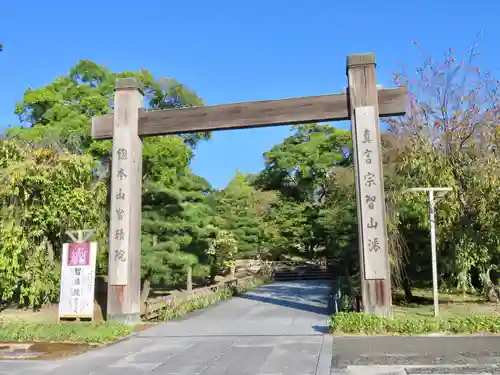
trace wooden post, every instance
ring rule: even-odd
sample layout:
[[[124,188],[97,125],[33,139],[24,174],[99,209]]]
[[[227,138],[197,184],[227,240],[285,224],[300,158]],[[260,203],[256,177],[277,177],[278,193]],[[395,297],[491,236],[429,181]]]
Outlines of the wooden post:
[[[192,291],[192,276],[193,266],[191,265],[187,267],[186,280],[186,290],[188,291]]]
[[[236,265],[237,264],[233,263],[230,268],[230,274],[231,278],[235,278]]]
[[[142,144],[138,134],[139,109],[143,107],[143,87],[140,81],[135,78],[117,78],[115,84],[113,139],[111,178],[111,205],[110,220],[107,319],[120,321],[129,324],[134,324],[140,322],[140,260],[141,252],[140,245],[141,223],[142,171]]]
[[[383,316],[392,316],[392,303],[390,269],[388,251],[388,242],[386,220],[386,212],[382,166],[381,138],[379,124],[378,94],[376,84],[375,57],[373,53],[349,55],[347,61],[348,91],[352,129],[356,180],[356,189],[359,242],[360,267],[363,310],[367,313],[371,313]]]

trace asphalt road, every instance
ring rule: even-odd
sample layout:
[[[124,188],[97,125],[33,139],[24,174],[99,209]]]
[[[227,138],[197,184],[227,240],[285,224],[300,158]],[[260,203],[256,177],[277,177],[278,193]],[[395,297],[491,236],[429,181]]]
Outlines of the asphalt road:
[[[334,339],[332,366],[332,374],[340,373],[355,374],[483,374],[500,374],[500,336],[450,336],[446,337],[339,337]]]

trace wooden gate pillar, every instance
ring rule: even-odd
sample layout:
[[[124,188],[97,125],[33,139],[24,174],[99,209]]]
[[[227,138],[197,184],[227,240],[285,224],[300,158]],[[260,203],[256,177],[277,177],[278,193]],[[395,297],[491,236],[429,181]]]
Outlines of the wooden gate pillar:
[[[117,320],[124,323],[133,324],[140,322],[140,309],[141,225],[142,173],[142,144],[138,134],[139,112],[143,106],[143,96],[144,90],[141,82],[135,78],[117,78],[115,85],[115,90],[111,179],[111,204],[110,219],[108,289],[107,320]]]

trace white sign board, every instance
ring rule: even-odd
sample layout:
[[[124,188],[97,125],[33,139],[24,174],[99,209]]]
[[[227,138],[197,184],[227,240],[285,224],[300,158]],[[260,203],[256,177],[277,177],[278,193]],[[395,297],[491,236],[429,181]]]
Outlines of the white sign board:
[[[386,215],[381,156],[381,145],[379,132],[377,128],[378,124],[373,106],[355,108],[356,140],[357,165],[358,169],[359,203],[361,207],[361,231],[363,247],[365,279],[385,279],[388,272],[388,264]]]
[[[59,307],[59,318],[93,318],[94,304],[95,272],[96,264],[97,246],[97,242],[86,242],[82,243],[67,243],[63,245],[60,294]]]

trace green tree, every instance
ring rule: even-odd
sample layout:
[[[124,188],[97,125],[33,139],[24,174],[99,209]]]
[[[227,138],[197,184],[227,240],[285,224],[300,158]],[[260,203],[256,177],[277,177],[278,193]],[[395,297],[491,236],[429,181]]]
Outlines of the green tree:
[[[247,180],[248,176],[239,172],[237,172],[235,177],[231,180],[225,189],[216,193],[217,207],[217,213],[216,226],[220,229],[227,230],[234,236],[238,243],[238,257],[242,258],[253,257],[259,254],[262,236],[262,230],[261,221],[259,217],[259,204],[256,190],[251,186]]]
[[[215,237],[206,251],[209,260],[211,281],[215,282],[216,275],[232,267],[238,250],[238,242],[234,235],[230,231],[224,230],[220,230],[216,232]]]
[[[256,181],[256,185],[265,190],[274,190],[279,192],[280,201],[274,202],[265,219],[268,225],[274,228],[273,236],[275,256],[282,252],[286,254],[292,252],[299,255],[311,258],[323,256],[332,256],[336,246],[323,236],[327,233],[324,227],[326,212],[323,210],[333,176],[343,172],[351,163],[349,151],[350,143],[350,133],[327,125],[309,124],[294,127],[295,134],[287,138],[280,144],[273,147],[269,152],[265,153],[265,168],[260,174]]]
[[[143,197],[142,267],[143,279],[143,298],[148,295],[151,282],[169,285],[185,285],[188,267],[194,267],[196,276],[205,274],[202,264],[208,264],[205,253],[214,230],[210,226],[213,216],[214,206],[211,202],[211,187],[205,180],[187,171],[185,175],[180,176],[176,182],[167,186],[157,182],[148,182],[145,186]]]
[[[0,199],[2,203],[0,214],[0,299],[35,307],[54,300],[58,295],[60,259],[62,245],[65,241],[65,232],[70,229],[79,228],[96,228],[99,235],[105,235],[105,227],[101,208],[105,204],[107,187],[106,182],[94,174],[95,161],[89,155],[73,155],[64,150],[37,147],[22,141],[8,139],[0,141]]]
[[[202,100],[191,90],[173,79],[161,78],[155,78],[152,73],[146,70],[115,73],[110,71],[105,67],[89,60],[82,60],[70,70],[69,74],[58,78],[51,83],[41,88],[27,90],[24,95],[23,101],[17,104],[15,112],[27,127],[9,129],[8,134],[42,142],[46,145],[63,144],[69,149],[75,152],[82,152],[87,149],[94,155],[99,157],[108,156],[111,149],[111,141],[92,141],[91,136],[90,118],[112,112],[115,79],[122,77],[135,77],[141,80],[145,87],[145,104],[147,108],[156,109],[164,109],[197,106],[203,105]],[[189,134],[182,136],[190,146],[195,146],[199,139],[209,139],[211,133],[201,133],[195,135]],[[152,137],[144,140],[145,144],[157,142]],[[150,156],[145,153],[144,158]]]
[[[393,174],[406,177],[393,180],[394,202],[398,207],[397,226],[409,247],[409,261],[414,260],[417,253],[423,250],[417,248],[415,238],[424,230],[428,230],[426,197],[397,193],[409,186],[448,186],[454,189],[439,205],[438,216],[439,272],[445,285],[467,291],[480,287],[493,299],[499,300],[492,292],[494,283],[490,278],[490,271],[495,268],[499,261],[500,238],[498,234],[498,212],[500,160],[498,154],[498,81],[489,73],[482,73],[474,64],[477,46],[473,46],[468,57],[461,61],[450,48],[443,61],[426,58],[424,65],[417,70],[417,76],[414,81],[404,72],[395,74],[395,80],[410,87],[408,116],[390,121],[391,153]],[[415,264],[408,264],[408,279],[417,280],[428,279],[428,255]],[[427,274],[420,274],[423,268]],[[428,244],[424,250],[428,254]]]
[[[203,105],[202,100],[191,90],[173,79],[156,78],[147,70],[115,73],[91,61],[82,60],[65,75],[57,78],[51,83],[41,88],[27,90],[22,101],[16,105],[15,113],[19,116],[24,126],[9,128],[6,133],[7,141],[19,144],[25,156],[17,162],[4,167],[5,177],[14,168],[37,158],[30,155],[37,155],[40,149],[55,155],[47,165],[34,163],[31,169],[32,176],[24,175],[25,180],[16,182],[23,186],[33,186],[34,196],[21,204],[21,198],[4,208],[6,217],[13,217],[15,223],[24,222],[21,206],[29,208],[30,215],[48,215],[47,210],[59,209],[64,218],[49,216],[50,220],[65,224],[69,220],[73,229],[84,226],[99,228],[100,249],[98,267],[101,272],[107,272],[107,201],[99,196],[87,201],[95,192],[96,187],[84,181],[99,181],[99,189],[107,190],[109,176],[111,141],[92,141],[91,136],[91,118],[112,112],[115,79],[119,77],[138,77],[145,85],[145,104],[147,108],[157,109],[176,108]],[[145,264],[151,264],[160,252],[171,270],[175,266],[180,269],[186,264],[197,263],[197,254],[204,254],[204,249],[196,248],[195,243],[207,242],[202,233],[193,233],[205,226],[196,222],[209,219],[196,218],[195,207],[200,206],[199,213],[210,210],[203,204],[197,202],[191,191],[205,185],[188,168],[198,141],[211,137],[208,133],[146,138],[143,143],[143,178],[145,190],[145,228],[147,236],[142,240],[148,245],[154,236],[159,242],[154,246],[144,246],[144,252],[152,251],[151,256],[145,256]],[[40,288],[45,290],[30,292],[32,305],[44,302],[58,293],[57,286],[52,276],[58,274],[51,267],[44,267],[41,261],[31,268],[30,278],[26,278],[24,289]],[[58,227],[44,227],[34,230],[38,239],[32,242],[33,246],[44,242],[46,237],[53,246],[55,254],[55,266],[60,252],[61,239],[67,226],[62,225]],[[61,181],[50,174],[57,172],[63,177],[68,178],[67,188],[83,196],[79,200],[62,190],[47,196],[53,190],[48,181]],[[182,230],[171,238],[165,240],[165,220],[162,225],[151,224],[155,217],[176,223]],[[2,189],[8,202],[13,199],[9,194],[17,192],[12,179],[3,181]],[[13,247],[8,251],[17,252],[22,259],[35,251],[28,247]],[[163,205],[166,200],[177,204],[183,209],[166,214]],[[0,241],[10,241],[11,221],[6,221]],[[77,222],[75,218],[80,211],[93,213],[86,222]],[[18,276],[11,276],[11,284],[3,283],[2,287],[12,286]],[[74,164],[63,162],[64,158],[74,159]],[[16,216],[10,216],[13,209],[21,212]],[[168,279],[173,277],[171,272],[163,276]],[[38,199],[38,195],[45,197],[43,203]],[[7,152],[11,152],[12,148],[8,142]],[[17,259],[9,263],[13,268]],[[40,250],[41,257],[48,255]],[[68,170],[61,171],[65,164]],[[4,160],[10,160],[8,153]],[[40,167],[44,173],[37,173]],[[36,181],[43,178],[37,186]],[[19,236],[27,235],[22,231]]]

